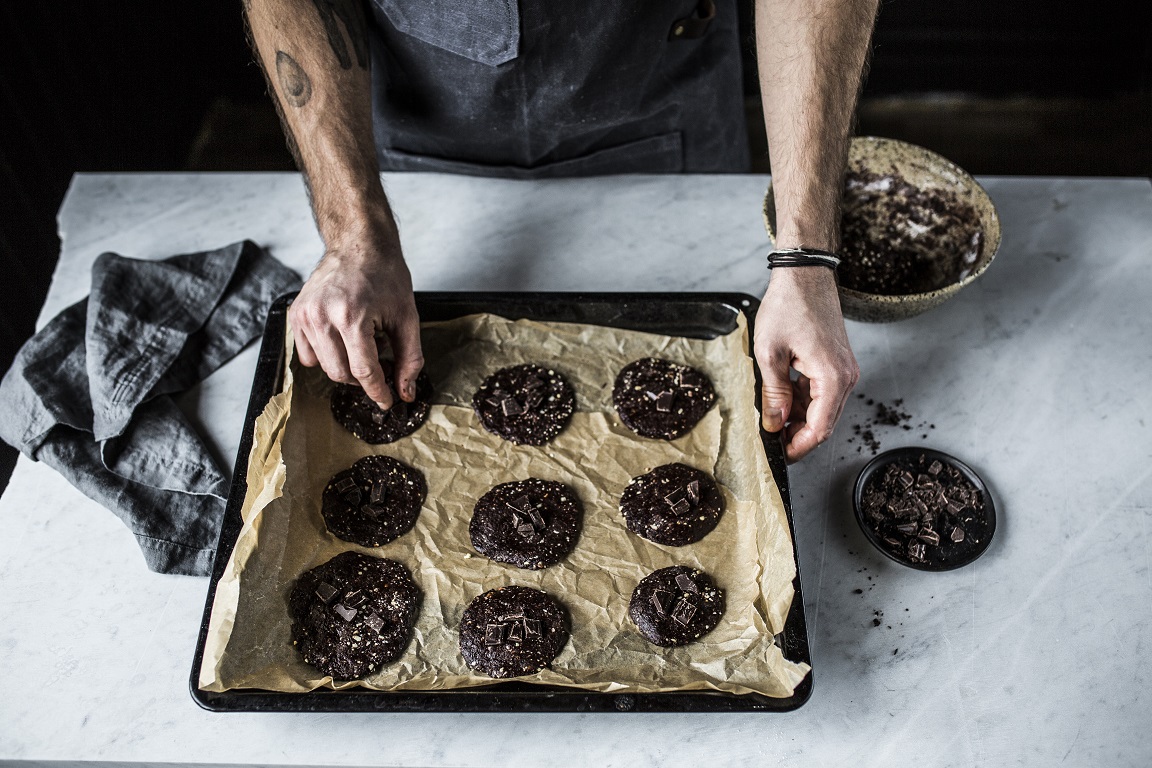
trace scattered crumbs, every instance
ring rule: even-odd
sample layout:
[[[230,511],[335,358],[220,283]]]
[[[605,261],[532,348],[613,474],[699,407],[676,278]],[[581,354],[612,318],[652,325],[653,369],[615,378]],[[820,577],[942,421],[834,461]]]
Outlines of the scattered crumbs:
[[[897,655],[899,649],[898,648],[894,648],[892,655]]]
[[[863,590],[859,588],[852,590],[853,594],[863,594]]]
[[[879,618],[874,618],[873,621],[873,625],[874,627],[878,627],[880,626],[882,622]]]

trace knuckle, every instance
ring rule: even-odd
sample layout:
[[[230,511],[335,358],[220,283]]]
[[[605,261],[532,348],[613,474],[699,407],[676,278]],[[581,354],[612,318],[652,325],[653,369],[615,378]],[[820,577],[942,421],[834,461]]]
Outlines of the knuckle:
[[[369,364],[364,364],[358,363],[350,366],[350,375],[359,381],[374,381],[378,379],[383,375],[380,369]]]

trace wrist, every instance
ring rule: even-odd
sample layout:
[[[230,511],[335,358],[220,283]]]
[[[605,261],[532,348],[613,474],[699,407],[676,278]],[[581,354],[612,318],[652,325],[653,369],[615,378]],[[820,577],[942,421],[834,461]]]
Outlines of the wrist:
[[[340,252],[355,251],[367,246],[374,250],[394,250],[399,254],[399,235],[398,228],[387,200],[382,197],[378,200],[358,199],[331,214],[317,213],[317,225],[327,250]]]
[[[807,266],[772,270],[768,288],[775,286],[781,289],[794,289],[807,291],[814,290],[825,290],[836,292],[837,284],[835,270],[819,265]]]

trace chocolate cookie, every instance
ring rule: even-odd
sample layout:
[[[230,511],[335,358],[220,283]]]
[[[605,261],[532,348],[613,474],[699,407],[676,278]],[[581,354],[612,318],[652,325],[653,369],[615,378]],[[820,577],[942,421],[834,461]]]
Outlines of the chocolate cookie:
[[[472,401],[473,407],[487,430],[517,444],[542,445],[556,437],[567,424],[575,408],[575,395],[567,381],[557,371],[532,364],[523,364],[502,369],[489,376],[474,395]]]
[[[520,568],[539,570],[557,562],[573,549],[580,529],[583,511],[580,501],[569,487],[557,482],[531,478],[523,481],[508,482],[495,486],[481,497],[476,504],[469,527],[470,538],[474,549],[494,560],[512,564]]]
[[[716,393],[706,375],[695,369],[658,358],[645,358],[626,365],[617,376],[612,393],[615,407],[625,425],[642,437],[673,440],[689,432],[715,403]]]
[[[543,591],[521,586],[510,586],[486,592],[474,599],[464,611],[460,628],[460,651],[469,668],[495,678],[505,678],[534,674],[550,664],[566,643],[568,636],[567,613],[559,602]]]
[[[338,680],[360,679],[400,657],[408,644],[421,602],[421,593],[404,566],[398,562],[353,552],[345,552],[298,577],[289,599],[293,644],[305,662]]]
[[[425,373],[421,371],[416,380],[416,399],[411,403],[396,399],[391,409],[385,411],[375,404],[358,385],[338,384],[331,397],[331,409],[336,421],[357,437],[371,444],[391,443],[412,433],[424,423],[430,410],[429,403],[433,393],[430,381]],[[390,365],[384,365],[386,383],[394,389]]]
[[[674,463],[661,466],[644,475],[634,478],[625,489],[621,498],[621,511],[630,530],[647,539],[667,546],[681,546],[699,541],[716,526],[723,510],[723,498],[715,482],[708,474],[680,463]]]
[[[380,547],[412,529],[427,494],[426,482],[421,472],[395,459],[384,456],[368,456],[358,460],[348,469],[336,474],[324,489],[322,497],[322,513],[328,530],[341,539],[368,547]]]
[[[644,578],[633,591],[629,607],[629,615],[642,635],[654,644],[667,647],[685,645],[694,641],[710,631],[718,624],[725,609],[725,595],[705,572],[685,566],[671,566],[656,571]]]

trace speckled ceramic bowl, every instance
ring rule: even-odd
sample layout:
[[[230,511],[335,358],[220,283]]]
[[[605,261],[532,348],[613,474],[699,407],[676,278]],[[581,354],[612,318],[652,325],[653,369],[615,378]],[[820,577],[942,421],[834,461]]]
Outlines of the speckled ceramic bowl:
[[[994,206],[984,190],[972,176],[942,156],[918,146],[901,141],[876,137],[857,137],[849,145],[848,172],[897,173],[911,184],[922,189],[946,190],[974,208],[977,213],[983,234],[981,249],[971,270],[961,280],[929,292],[901,295],[887,295],[867,293],[843,287],[839,291],[844,316],[850,319],[873,322],[886,322],[912,317],[943,303],[981,275],[992,261],[999,247],[1001,236],[999,219]],[[774,242],[776,227],[774,193],[770,183],[765,197],[763,212],[768,233]],[[942,259],[952,254],[941,254]]]

